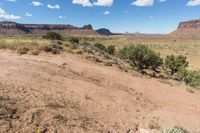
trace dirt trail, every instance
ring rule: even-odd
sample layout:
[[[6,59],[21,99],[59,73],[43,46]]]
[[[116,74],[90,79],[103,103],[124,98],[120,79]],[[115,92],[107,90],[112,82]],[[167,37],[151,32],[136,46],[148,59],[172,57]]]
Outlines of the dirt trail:
[[[181,126],[194,133],[200,133],[200,93],[197,92],[193,94],[186,91],[183,86],[174,86],[161,82],[156,79],[152,79],[140,76],[132,76],[114,67],[108,67],[97,64],[78,56],[67,53],[59,55],[42,54],[38,56],[25,55],[21,56],[6,50],[0,50],[0,132],[30,133],[40,130],[40,132],[59,133],[69,132],[80,133],[85,132],[92,133],[96,132],[127,133],[139,132],[145,129],[151,128],[151,132],[157,132],[165,127]]]

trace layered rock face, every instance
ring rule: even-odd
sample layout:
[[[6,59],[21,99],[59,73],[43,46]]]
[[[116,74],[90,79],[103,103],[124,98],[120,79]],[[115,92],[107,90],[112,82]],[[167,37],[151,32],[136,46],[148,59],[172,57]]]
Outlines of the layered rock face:
[[[196,20],[192,20],[184,22],[180,22],[178,27],[177,30],[169,34],[170,36],[184,38],[200,38],[200,19]]]
[[[184,22],[180,22],[179,27],[178,25],[178,29],[196,29],[200,28],[200,19],[198,20],[193,20]]]
[[[97,35],[97,33],[93,30],[92,25],[85,25],[85,26],[81,28],[72,26],[73,25],[59,25],[41,24],[20,24],[13,22],[0,22],[0,35],[4,34],[21,35],[28,34],[32,34],[39,35],[44,34],[48,32],[57,32],[63,35]]]

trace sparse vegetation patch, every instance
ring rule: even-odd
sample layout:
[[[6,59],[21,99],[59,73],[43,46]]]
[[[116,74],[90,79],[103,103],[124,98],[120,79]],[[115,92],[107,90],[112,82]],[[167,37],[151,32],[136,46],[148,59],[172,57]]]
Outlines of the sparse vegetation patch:
[[[46,52],[51,52],[53,54],[59,54],[62,49],[63,49],[62,46],[61,46],[57,44],[53,44],[51,45],[47,45],[41,48],[41,50],[42,50]]]
[[[103,51],[107,50],[106,49],[106,48],[103,44],[99,43],[96,43],[93,45]]]
[[[22,48],[17,49],[17,53],[21,54],[19,55],[27,54],[29,50],[30,49],[26,47],[22,47]]]
[[[49,33],[45,33],[47,34],[43,36],[44,39],[57,40],[62,40],[62,36],[58,33],[54,32],[47,32]]]
[[[114,45],[110,45],[106,48],[106,52],[112,55],[115,53],[115,46]]]
[[[189,133],[189,132],[181,127],[174,127],[172,128],[166,129],[161,132],[163,133]]]
[[[69,42],[74,43],[79,43],[79,38],[75,37],[68,37]]]

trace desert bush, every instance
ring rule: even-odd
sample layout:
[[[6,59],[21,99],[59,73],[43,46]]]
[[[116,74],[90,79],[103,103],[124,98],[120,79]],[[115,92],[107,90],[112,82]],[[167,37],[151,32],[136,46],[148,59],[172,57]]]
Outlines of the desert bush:
[[[103,51],[106,51],[106,48],[103,44],[99,43],[95,43],[94,46]]]
[[[115,50],[115,46],[111,45],[106,48],[106,52],[112,55],[114,54]]]
[[[125,46],[124,48],[120,49],[118,53],[119,55],[122,59],[129,59],[130,54],[132,49],[134,49],[134,45],[130,45],[132,46]]]
[[[68,40],[72,43],[79,43],[79,38],[75,37],[68,37]]]
[[[167,56],[165,60],[165,67],[170,70],[170,71],[172,75],[178,72],[179,69],[183,69],[187,67],[188,65],[187,58],[181,55],[177,56],[171,55],[172,56]]]
[[[60,45],[56,44],[51,44],[53,45],[47,45],[41,48],[41,50],[45,51],[46,52],[51,52],[53,54],[59,54],[62,49],[63,49]]]
[[[200,86],[200,72],[197,71],[187,70],[183,68],[181,69],[179,69],[177,73],[177,75],[179,80],[182,81],[188,85],[190,85],[190,86],[199,88]]]
[[[27,54],[29,50],[27,47],[21,47],[23,48],[18,48],[17,51],[17,53],[21,54],[19,55],[26,54]]]
[[[166,129],[161,132],[163,133],[190,133],[188,131],[180,127],[174,127],[172,128]]]
[[[42,37],[45,39],[58,40],[62,40],[62,36],[58,33],[54,32],[47,32],[49,33],[45,33],[47,34]]]
[[[156,52],[152,50],[148,47],[147,46],[138,44],[139,45],[132,45],[128,47],[127,46],[120,50],[119,53],[119,54],[122,58],[130,60],[138,69],[139,70],[147,69],[151,69],[156,71],[157,68],[162,65],[162,58],[161,58],[159,53],[156,53]]]
[[[31,51],[31,54],[34,55],[39,55],[40,54],[40,50],[37,50],[35,49]]]

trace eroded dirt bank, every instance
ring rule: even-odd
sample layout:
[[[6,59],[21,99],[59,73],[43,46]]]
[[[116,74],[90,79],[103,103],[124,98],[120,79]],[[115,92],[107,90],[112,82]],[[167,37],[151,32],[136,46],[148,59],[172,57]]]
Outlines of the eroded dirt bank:
[[[108,67],[98,64],[92,62],[72,54],[66,53],[59,55],[42,54],[38,56],[25,55],[20,56],[10,51],[4,50],[0,50],[0,132],[17,133],[30,133],[40,131],[40,132],[57,133],[66,133],[64,132],[80,133],[84,132],[91,133],[97,132],[126,133],[138,132],[142,129],[146,129],[151,128],[152,133],[167,127],[181,126],[194,133],[200,133],[200,93],[197,92],[193,94],[187,92],[183,86],[174,86],[161,82],[156,79],[151,79],[137,75],[133,76],[118,69],[113,67]]]

